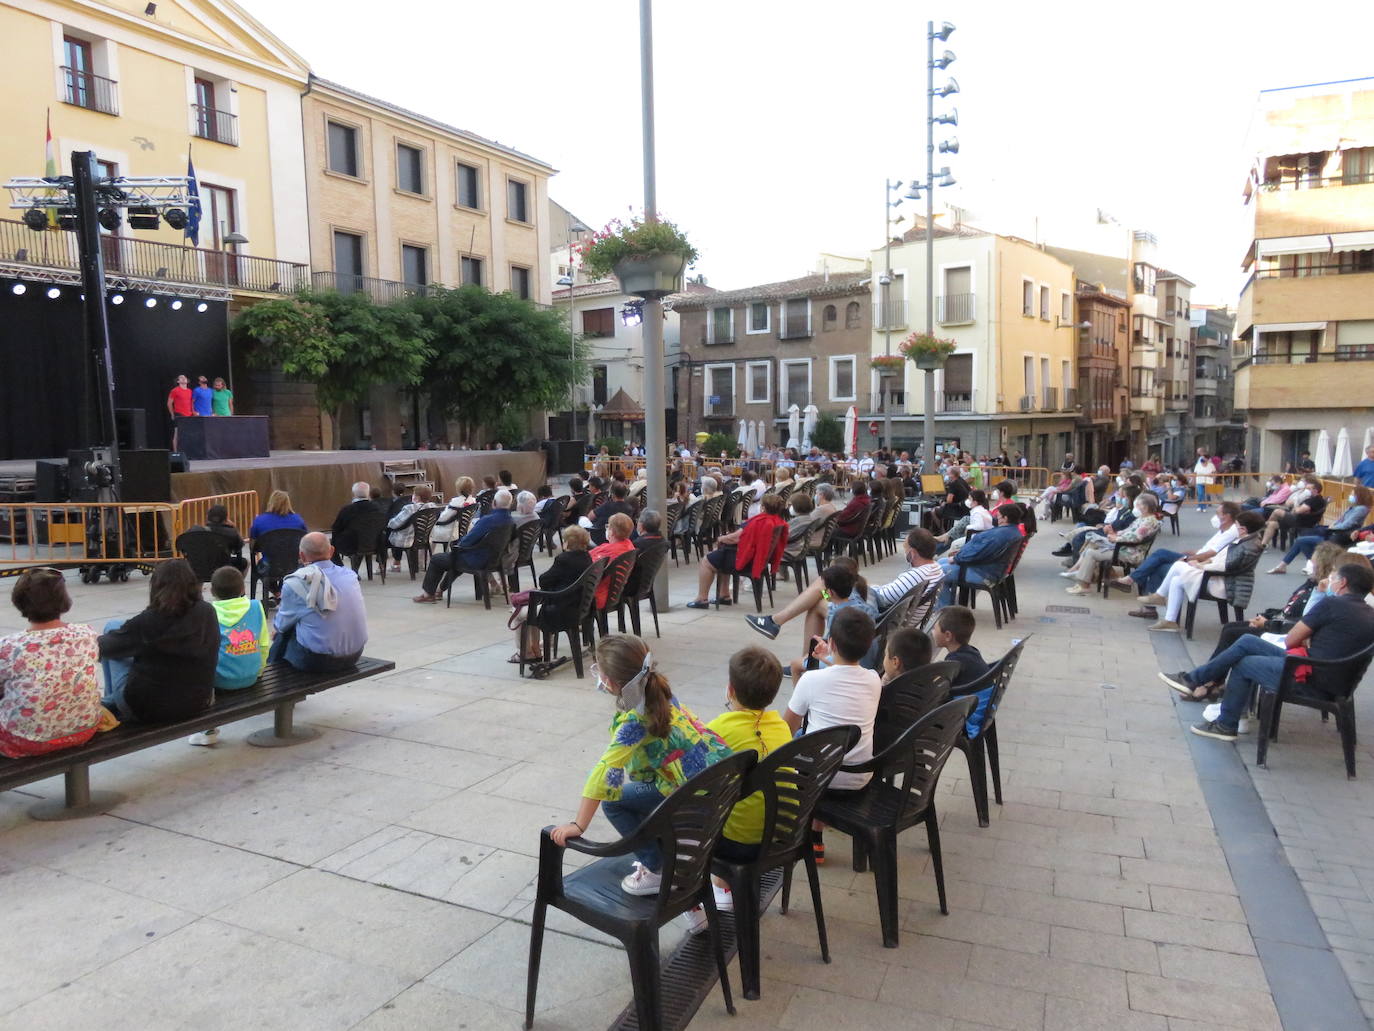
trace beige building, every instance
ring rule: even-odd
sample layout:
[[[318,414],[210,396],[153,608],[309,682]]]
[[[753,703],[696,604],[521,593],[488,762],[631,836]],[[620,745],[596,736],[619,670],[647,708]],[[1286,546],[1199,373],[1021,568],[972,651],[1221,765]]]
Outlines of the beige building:
[[[1265,470],[1281,468],[1303,451],[1314,451],[1319,432],[1325,428],[1333,438],[1342,426],[1350,430],[1357,449],[1365,428],[1374,421],[1374,214],[1374,78],[1261,92],[1251,130],[1252,168],[1245,187],[1245,202],[1254,220],[1242,267],[1251,274],[1240,294],[1235,327],[1235,407],[1248,413],[1250,461]]]
[[[548,181],[554,170],[547,163],[474,134],[313,76],[302,99],[307,193],[309,197],[312,280],[317,287],[365,291],[381,301],[436,285],[448,287],[473,284],[547,304],[551,301]],[[449,439],[450,427],[413,395],[378,389],[368,406],[342,413],[339,443],[397,447]]]

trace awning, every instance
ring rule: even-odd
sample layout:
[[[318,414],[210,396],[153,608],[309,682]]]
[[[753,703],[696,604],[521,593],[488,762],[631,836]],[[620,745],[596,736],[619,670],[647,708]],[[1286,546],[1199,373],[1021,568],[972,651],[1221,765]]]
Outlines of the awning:
[[[1256,334],[1318,330],[1325,330],[1328,324],[1324,322],[1303,322],[1272,324],[1256,324],[1253,328]]]
[[[1263,239],[1255,241],[1258,255],[1264,257],[1295,254],[1332,253],[1374,249],[1374,230],[1342,233],[1310,235]]]

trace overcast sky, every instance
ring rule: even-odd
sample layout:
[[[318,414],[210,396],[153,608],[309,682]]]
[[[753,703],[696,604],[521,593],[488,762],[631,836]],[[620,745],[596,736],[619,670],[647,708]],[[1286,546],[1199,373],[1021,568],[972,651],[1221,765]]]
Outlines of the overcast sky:
[[[960,154],[946,158],[959,185],[938,192],[938,199],[963,206],[984,229],[1078,247],[1104,238],[1094,224],[1099,207],[1130,228],[1156,233],[1162,263],[1198,283],[1194,300],[1234,304],[1248,232],[1240,193],[1249,160],[1243,144],[1258,90],[1373,75],[1374,2],[1344,0],[1308,5],[1256,0],[1158,0],[1133,4],[987,1],[938,7],[875,1],[657,0],[655,14],[659,210],[686,229],[703,254],[696,269],[717,287],[732,288],[805,274],[821,251],[861,255],[882,244],[884,179],[925,175],[925,21],[949,19],[958,26],[948,43],[960,92],[937,108],[958,108]],[[245,6],[324,76],[526,151],[559,168],[550,194],[594,228],[643,204],[637,2],[631,0],[487,2],[419,0],[389,6],[355,0],[245,0]]]

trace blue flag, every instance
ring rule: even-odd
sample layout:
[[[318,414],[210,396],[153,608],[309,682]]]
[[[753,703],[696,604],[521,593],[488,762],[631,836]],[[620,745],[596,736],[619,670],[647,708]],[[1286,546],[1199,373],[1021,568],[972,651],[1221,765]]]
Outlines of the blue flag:
[[[187,222],[184,232],[194,246],[198,246],[198,236],[202,213],[201,202],[199,196],[198,183],[191,157],[190,149],[188,148]]]

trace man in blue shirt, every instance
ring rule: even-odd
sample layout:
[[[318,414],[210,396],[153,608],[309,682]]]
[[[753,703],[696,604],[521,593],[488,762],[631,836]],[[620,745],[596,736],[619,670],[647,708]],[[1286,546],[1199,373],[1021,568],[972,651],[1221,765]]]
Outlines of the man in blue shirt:
[[[1365,449],[1365,456],[1356,466],[1353,472],[1354,478],[1362,485],[1369,488],[1374,488],[1374,444]]]
[[[192,404],[195,415],[208,417],[213,415],[213,391],[209,385],[207,377],[202,375],[198,379],[198,384],[192,391]]]
[[[960,566],[965,585],[982,583],[999,578],[1005,574],[1013,556],[1023,539],[1020,525],[1025,515],[1025,508],[1017,503],[1010,503],[1000,507],[994,514],[995,528],[977,533],[952,557],[940,558],[939,563],[945,572],[939,603],[941,607],[954,603]]]
[[[273,623],[275,635],[268,658],[268,662],[285,662],[304,672],[331,672],[352,668],[361,656],[367,639],[366,612],[357,574],[347,567],[335,565],[331,560],[334,550],[324,533],[312,532],[301,538],[299,554],[301,566],[283,581],[280,604]]]
[[[462,573],[481,569],[489,564],[490,548],[485,539],[499,527],[509,527],[514,524],[510,509],[513,503],[511,492],[503,489],[496,492],[492,500],[492,511],[477,520],[463,537],[446,553],[435,554],[430,559],[422,587],[422,593],[411,600],[418,603],[437,602],[447,582]]]

